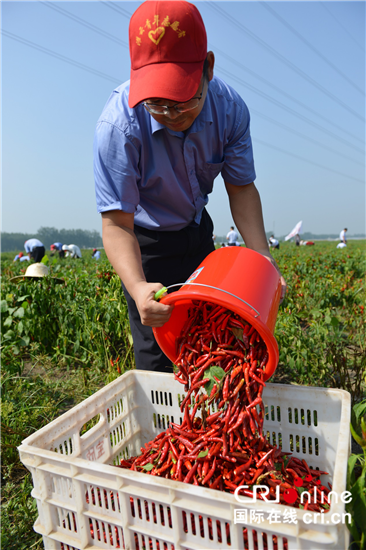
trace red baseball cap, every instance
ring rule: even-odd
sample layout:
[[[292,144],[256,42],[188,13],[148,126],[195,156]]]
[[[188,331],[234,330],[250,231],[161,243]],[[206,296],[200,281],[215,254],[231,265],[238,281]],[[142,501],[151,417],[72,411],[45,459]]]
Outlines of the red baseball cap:
[[[207,37],[205,27],[201,16],[196,6],[188,2],[179,0],[167,0],[159,1],[147,0],[135,11],[131,18],[129,28],[129,41],[131,64],[131,69],[129,99],[129,105],[131,109],[144,100],[151,98],[161,98],[181,102],[187,101],[193,97],[200,84],[204,61],[207,55]]]

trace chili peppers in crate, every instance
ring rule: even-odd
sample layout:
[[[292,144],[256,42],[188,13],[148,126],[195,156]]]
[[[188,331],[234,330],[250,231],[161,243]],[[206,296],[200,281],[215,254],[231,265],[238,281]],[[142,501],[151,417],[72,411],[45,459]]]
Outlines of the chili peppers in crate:
[[[171,422],[168,428],[142,447],[140,456],[121,460],[120,467],[190,484],[253,497],[253,486],[260,485],[267,487],[256,493],[258,499],[275,500],[279,497],[281,503],[317,512],[329,510],[328,494],[332,486],[324,487],[319,478],[328,472],[311,469],[305,460],[301,460],[269,443],[263,432],[265,413],[262,397],[264,385],[264,371],[268,358],[266,346],[256,330],[236,314],[221,306],[202,301],[194,301],[187,320],[177,341],[177,354],[175,379],[184,386],[185,396],[180,405],[183,416],[182,424]],[[303,505],[300,497],[303,490],[310,494]]]
[[[21,460],[31,472],[34,486],[32,496],[37,500],[38,518],[33,528],[43,536],[46,550],[76,550],[91,548],[147,550],[198,550],[205,548],[244,550],[270,549],[275,550],[346,550],[348,544],[347,527],[343,524],[326,523],[333,514],[343,517],[344,504],[338,497],[344,493],[349,449],[350,395],[342,390],[266,383],[263,392],[265,411],[263,427],[265,446],[269,443],[278,450],[276,443],[292,453],[281,456],[285,473],[275,470],[283,478],[258,477],[256,483],[270,490],[270,480],[278,485],[274,488],[284,500],[286,488],[277,482],[296,486],[297,493],[308,489],[309,475],[316,480],[322,471],[329,471],[332,477],[333,491],[329,513],[317,515],[326,519],[324,524],[312,520],[317,514],[309,510],[289,508],[271,500],[254,502],[243,495],[238,503],[224,481],[233,482],[234,470],[241,468],[253,454],[252,463],[244,473],[253,480],[255,457],[250,449],[256,452],[261,441],[258,431],[246,447],[241,434],[243,457],[240,448],[230,450],[230,434],[225,438],[229,446],[228,457],[238,462],[222,459],[223,444],[213,449],[217,472],[202,484],[210,469],[205,462],[209,455],[203,456],[210,447],[209,441],[198,450],[197,458],[181,461],[183,479],[188,475],[190,466],[198,462],[190,483],[184,483],[170,477],[176,458],[170,447],[172,467],[158,475],[153,475],[164,463],[157,465],[161,456],[136,471],[115,467],[123,458],[132,467],[134,455],[141,455],[140,448],[152,447],[146,459],[164,447],[167,428],[173,428],[175,433],[195,446],[205,442],[205,438],[198,442],[179,433],[174,425],[185,433],[191,430],[183,426],[184,413],[179,408],[187,394],[182,383],[173,380],[173,375],[134,370],[126,373],[24,440],[19,448]],[[207,406],[210,396],[197,408],[191,432],[220,427],[217,417],[208,418],[220,412],[217,399]],[[270,523],[266,516],[259,522],[249,516],[260,510],[282,516],[280,522]],[[193,390],[187,406],[191,420],[197,397]],[[219,365],[211,364],[207,369],[220,380],[218,387],[222,394],[224,381],[214,371]],[[221,474],[224,490],[212,490],[212,486]],[[183,442],[172,436],[174,449],[181,454]],[[289,511],[296,515],[297,523],[284,522]],[[88,431],[82,430],[97,414],[99,419]],[[240,521],[236,513],[247,511],[249,519]],[[208,391],[204,384],[199,391],[198,403]],[[268,446],[257,453],[261,460],[265,455]],[[305,460],[310,464],[310,474],[305,473]],[[200,486],[195,486],[199,473],[202,467]],[[258,486],[254,483],[246,489],[255,491]],[[230,403],[230,384],[228,402],[223,408],[223,414]],[[321,480],[327,485],[327,477],[322,475]],[[260,419],[261,408],[256,407]],[[297,488],[294,479],[299,483],[302,487]],[[292,468],[299,478],[293,477]]]

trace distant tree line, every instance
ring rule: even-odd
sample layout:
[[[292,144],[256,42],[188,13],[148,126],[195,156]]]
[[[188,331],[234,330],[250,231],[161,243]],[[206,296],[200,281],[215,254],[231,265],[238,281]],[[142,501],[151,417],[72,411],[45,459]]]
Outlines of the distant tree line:
[[[36,234],[18,233],[11,233],[3,232],[1,236],[1,249],[3,252],[16,251],[20,251],[24,250],[24,242],[31,238],[36,238],[40,240],[47,249],[53,242],[60,242],[63,244],[75,244],[81,248],[97,248],[103,246],[101,235],[95,229],[94,231],[78,229],[63,229],[59,230],[55,228],[47,227],[40,227]]]

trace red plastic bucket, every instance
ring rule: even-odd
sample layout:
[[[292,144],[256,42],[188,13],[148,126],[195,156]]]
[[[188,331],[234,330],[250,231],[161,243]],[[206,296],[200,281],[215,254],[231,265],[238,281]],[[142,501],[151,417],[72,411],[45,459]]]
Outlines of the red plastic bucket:
[[[216,250],[208,255],[205,259],[179,290],[165,296],[160,302],[175,306],[169,321],[159,328],[153,328],[155,337],[160,347],[174,364],[177,357],[176,339],[180,334],[188,316],[188,310],[192,305],[192,300],[202,300],[220,305],[235,312],[252,325],[258,332],[267,346],[269,357],[265,370],[265,377],[266,381],[273,374],[277,366],[279,358],[278,346],[274,336],[274,332],[280,298],[281,288],[280,276],[274,266],[262,255],[249,249],[241,247],[225,247]]]

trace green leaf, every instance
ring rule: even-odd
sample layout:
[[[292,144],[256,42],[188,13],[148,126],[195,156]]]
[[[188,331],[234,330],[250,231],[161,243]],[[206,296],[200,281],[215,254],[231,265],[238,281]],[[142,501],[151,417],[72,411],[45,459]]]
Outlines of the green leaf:
[[[365,533],[366,502],[366,468],[363,468],[361,474],[353,486],[351,490],[352,497],[353,517],[357,526],[361,532]]]
[[[19,346],[14,345],[12,348],[13,353],[14,355],[18,355],[20,352],[19,348],[17,347]]]
[[[22,333],[24,328],[22,320],[21,322],[20,320],[17,326],[17,330],[20,336]]]
[[[13,319],[12,318],[10,315],[9,318],[8,316],[4,322],[4,327],[10,327],[12,324]]]
[[[230,331],[231,330],[235,337],[243,342],[243,329],[239,328],[235,328],[231,327]]]
[[[19,307],[14,313],[13,316],[19,318],[23,318],[25,313],[25,311],[23,307]]]
[[[30,341],[30,337],[28,336],[23,336],[20,340],[19,342],[20,346],[28,346]]]
[[[282,467],[282,464],[280,463],[275,463],[275,468],[277,471],[281,471]]]
[[[46,255],[42,258],[41,263],[47,265],[49,262],[48,256]]]
[[[6,300],[1,300],[0,305],[0,312],[3,313],[7,311],[8,310],[8,306]]]
[[[214,376],[220,380],[220,382],[225,375],[225,371],[222,368],[218,366],[212,365],[204,373],[203,379],[204,378],[209,378],[209,382],[206,383],[204,387],[207,394],[208,395],[210,395],[213,387],[217,382],[214,377]]]
[[[17,299],[17,302],[23,302],[25,300],[27,300],[25,299],[31,296],[29,295],[24,295],[22,296]]]
[[[154,465],[150,463],[145,464],[147,465],[142,466],[143,469],[147,471],[151,471],[154,467]]]
[[[360,417],[366,415],[366,399],[362,401],[353,406],[353,408],[352,412],[353,412],[356,419],[356,421],[358,421]]]
[[[21,307],[25,310],[29,307],[29,305],[27,301],[25,301],[23,302]]]
[[[352,422],[350,425],[350,430],[353,437],[356,442],[361,446],[363,446],[364,442],[362,438],[356,431],[354,428]]]
[[[331,324],[334,328],[338,327],[340,323],[338,319],[337,318],[333,316],[332,318],[331,316]]]
[[[198,458],[202,458],[207,456],[208,454],[208,449],[204,450],[206,451],[202,451],[198,454]]]
[[[321,314],[320,310],[319,310],[315,308],[311,310],[310,313],[314,318],[318,318],[321,317],[322,314]]]
[[[5,341],[6,340],[14,338],[15,334],[13,330],[8,330],[4,335],[3,337]]]
[[[359,459],[359,455],[353,454],[351,454],[348,460],[347,467],[347,490],[350,490],[351,488],[354,484],[356,479],[354,470],[357,463]]]

